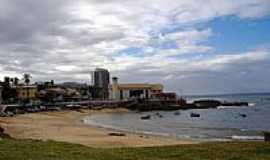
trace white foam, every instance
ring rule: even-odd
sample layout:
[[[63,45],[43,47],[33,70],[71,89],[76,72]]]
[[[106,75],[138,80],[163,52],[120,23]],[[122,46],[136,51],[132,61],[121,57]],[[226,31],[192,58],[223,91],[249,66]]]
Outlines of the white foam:
[[[217,109],[225,109],[238,108],[242,108],[238,106],[218,106]]]
[[[248,106],[253,106],[251,107],[255,106],[255,103],[248,103]]]
[[[232,139],[239,140],[264,140],[264,137],[262,136],[239,136],[236,135],[232,136]]]

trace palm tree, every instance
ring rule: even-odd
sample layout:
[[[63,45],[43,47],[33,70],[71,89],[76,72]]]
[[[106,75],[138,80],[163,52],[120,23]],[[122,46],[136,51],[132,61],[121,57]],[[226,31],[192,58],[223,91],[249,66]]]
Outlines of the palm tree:
[[[28,86],[30,83],[30,79],[32,78],[30,74],[25,73],[24,75],[23,73],[23,78],[26,85]]]
[[[32,78],[30,74],[25,73],[24,75],[23,73],[23,78],[25,83],[27,87],[26,90],[27,88],[26,92],[27,90],[27,101],[29,101],[29,88],[28,87],[30,83],[30,79]]]

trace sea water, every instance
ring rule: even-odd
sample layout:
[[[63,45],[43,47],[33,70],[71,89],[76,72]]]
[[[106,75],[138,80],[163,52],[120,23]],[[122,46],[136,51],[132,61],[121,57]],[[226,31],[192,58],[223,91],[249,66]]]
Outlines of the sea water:
[[[250,104],[248,107],[220,107],[217,109],[195,109],[189,110],[169,111],[135,112],[102,114],[92,115],[84,119],[85,123],[102,127],[138,133],[153,134],[176,137],[179,138],[189,138],[212,139],[237,139],[241,140],[245,139],[250,140],[263,140],[263,131],[270,131],[270,94],[244,94],[242,95],[233,95],[211,96],[194,96],[186,97],[188,101],[199,99],[214,99],[230,101],[244,101]],[[141,117],[147,115],[151,115],[150,120],[142,120]],[[191,112],[200,114],[200,117],[190,117]],[[241,116],[245,113],[246,117]]]

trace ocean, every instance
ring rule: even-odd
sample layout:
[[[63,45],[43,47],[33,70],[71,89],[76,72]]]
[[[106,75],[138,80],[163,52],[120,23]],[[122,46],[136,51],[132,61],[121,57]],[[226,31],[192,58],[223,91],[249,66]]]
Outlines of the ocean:
[[[263,140],[263,131],[270,131],[270,94],[239,94],[237,95],[225,95],[203,96],[190,96],[185,98],[189,101],[200,99],[214,99],[230,101],[242,101],[250,103],[248,107],[220,107],[217,109],[194,109],[190,110],[168,111],[136,112],[103,114],[93,115],[85,118],[84,122],[88,124],[107,128],[111,128],[124,131],[139,133],[169,136],[178,138],[207,139],[217,139],[223,140],[223,139],[258,140]],[[151,115],[151,119],[142,121],[141,116]],[[200,117],[190,117],[191,112],[200,114]],[[247,115],[245,117],[241,115]]]

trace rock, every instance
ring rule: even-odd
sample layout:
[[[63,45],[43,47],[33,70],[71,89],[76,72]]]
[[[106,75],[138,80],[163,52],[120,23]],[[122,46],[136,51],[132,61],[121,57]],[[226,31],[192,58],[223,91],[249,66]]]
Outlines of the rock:
[[[224,102],[220,105],[225,106],[249,106],[249,103],[247,102]]]
[[[215,108],[221,105],[221,102],[217,100],[196,100],[198,101],[194,101],[193,104],[198,108]]]
[[[112,136],[127,136],[123,133],[110,133],[107,135]]]
[[[12,117],[16,114],[10,111],[9,111],[6,113],[8,117]]]
[[[266,142],[270,142],[270,132],[264,132],[264,141]]]
[[[0,128],[0,134],[3,134],[4,132],[4,130],[1,126]]]
[[[4,137],[5,135],[4,131],[5,132],[4,128],[0,127],[0,141],[1,139],[2,141],[1,137]]]
[[[4,127],[3,129],[0,125],[0,138],[12,138],[7,134],[3,132],[5,132]]]

